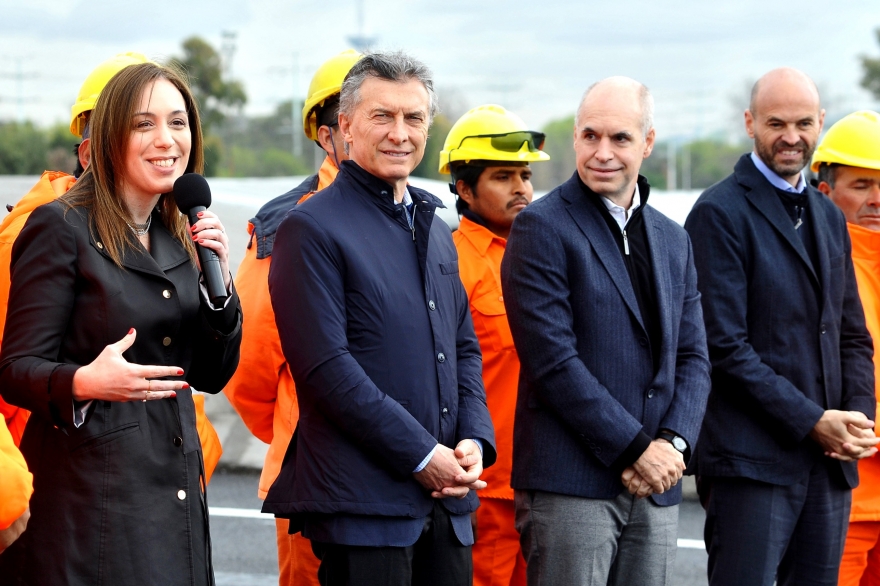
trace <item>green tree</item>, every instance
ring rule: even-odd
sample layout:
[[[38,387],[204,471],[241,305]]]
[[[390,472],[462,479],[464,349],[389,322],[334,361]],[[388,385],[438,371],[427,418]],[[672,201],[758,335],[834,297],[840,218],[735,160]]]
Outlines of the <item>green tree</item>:
[[[448,134],[452,127],[453,123],[446,115],[441,113],[434,117],[427,141],[423,158],[419,165],[415,169],[412,174],[419,177],[444,181],[448,181],[450,176],[439,174],[439,157]]]
[[[238,81],[224,80],[222,73],[222,59],[220,54],[205,40],[196,35],[182,41],[183,57],[174,57],[169,61],[169,65],[183,69],[188,75],[193,92],[198,102],[203,128],[206,133],[220,125],[226,118],[225,111],[242,107],[248,100],[242,83]]]
[[[574,115],[564,118],[549,122],[542,130],[546,137],[543,150],[550,156],[550,161],[536,163],[531,165],[533,173],[532,182],[536,190],[547,191],[563,183],[571,176],[575,169],[575,158],[573,147]]]
[[[47,140],[45,132],[37,128],[32,122],[28,121],[23,123],[0,123],[0,174],[24,175],[39,174],[46,169]]]
[[[880,100],[880,58],[873,58],[862,55],[861,59],[863,70],[863,76],[861,82],[862,87],[868,90],[873,94],[874,98]],[[880,43],[880,27],[874,31],[879,45]]]

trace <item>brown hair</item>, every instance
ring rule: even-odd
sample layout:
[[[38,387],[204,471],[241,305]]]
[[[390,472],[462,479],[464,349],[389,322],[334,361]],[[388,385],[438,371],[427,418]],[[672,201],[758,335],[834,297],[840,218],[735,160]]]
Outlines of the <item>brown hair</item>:
[[[157,79],[166,79],[179,90],[185,102],[191,136],[191,150],[185,172],[202,173],[204,164],[202,133],[197,105],[183,73],[154,63],[144,63],[125,67],[110,80],[100,94],[90,119],[91,140],[90,145],[90,164],[76,184],[60,199],[70,207],[89,207],[92,213],[91,231],[96,239],[101,241],[114,263],[121,267],[126,248],[137,249],[128,226],[133,220],[121,193],[124,180],[125,163],[134,116],[138,110],[143,91]],[[171,194],[162,194],[157,204],[163,223],[169,231],[184,247],[195,263],[195,250],[186,228],[186,219],[178,209]]]

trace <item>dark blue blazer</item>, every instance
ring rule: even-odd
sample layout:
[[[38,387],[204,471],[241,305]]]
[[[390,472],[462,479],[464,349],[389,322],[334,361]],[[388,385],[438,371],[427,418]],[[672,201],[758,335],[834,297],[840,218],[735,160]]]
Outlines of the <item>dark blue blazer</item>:
[[[515,419],[512,486],[590,498],[612,499],[624,489],[616,461],[642,430],[653,439],[661,428],[673,430],[695,446],[709,389],[709,362],[689,238],[682,228],[649,206],[642,210],[650,250],[661,335],[659,370],[655,373],[646,330],[620,250],[599,209],[587,198],[576,175],[522,211],[514,223],[502,265],[502,285],[511,330],[522,365]],[[664,494],[652,497],[659,505],[672,505],[681,501],[680,485]]]
[[[693,241],[712,367],[712,387],[702,432],[695,455],[696,473],[709,476],[744,477],[775,484],[790,484],[807,475],[814,461],[825,456],[808,434],[826,409],[856,410],[875,418],[873,350],[858,294],[851,257],[851,247],[844,216],[829,199],[812,187],[807,187],[808,209],[804,229],[812,230],[819,266],[814,266],[777,193],[747,154],[738,161],[734,173],[702,194],[684,224]],[[854,487],[858,481],[855,463],[840,463],[848,484]]]
[[[279,226],[272,254],[269,287],[282,347],[295,382],[301,417],[278,476],[265,499],[263,510],[296,520],[308,513],[423,518],[431,511],[434,501],[411,473],[438,442],[453,449],[461,439],[482,439],[484,466],[495,461],[494,434],[481,378],[481,355],[458,270],[457,255],[448,226],[434,213],[441,201],[425,191],[408,187],[414,200],[415,232],[410,231],[402,206],[393,204],[391,187],[351,162],[344,162],[335,181],[319,194],[291,210]],[[444,499],[442,503],[451,513],[462,514],[476,510],[479,501],[472,490],[465,499]]]

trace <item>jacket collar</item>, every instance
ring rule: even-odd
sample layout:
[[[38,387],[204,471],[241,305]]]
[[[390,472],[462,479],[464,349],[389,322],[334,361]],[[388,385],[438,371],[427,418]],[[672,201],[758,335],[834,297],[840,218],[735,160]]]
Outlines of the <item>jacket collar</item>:
[[[400,217],[400,205],[394,201],[393,188],[390,184],[366,171],[352,160],[342,161],[337,180],[352,181],[358,185],[363,192],[370,195],[372,200],[381,210],[392,217]],[[418,205],[419,211],[427,211],[429,207],[433,213],[434,208],[446,208],[441,200],[428,192],[409,185],[407,187],[414,203]],[[405,217],[402,223],[406,223]]]
[[[481,218],[469,210],[464,210],[461,220],[459,224],[458,230],[474,247],[480,255],[484,256],[492,245],[496,240],[502,247],[506,247],[507,240],[494,234],[481,222]]]
[[[803,243],[796,232],[789,216],[774,187],[756,167],[750,154],[744,154],[736,164],[734,174],[738,183],[746,188],[745,197],[767,220],[779,234],[796,252],[801,260],[806,266],[812,278],[819,282],[827,283],[827,274],[820,280],[818,272],[827,273],[829,269],[827,265],[828,247],[826,231],[818,227],[827,225],[822,200],[824,196],[813,187],[807,186],[804,193],[808,202],[807,229],[813,230],[820,266],[814,268]]]
[[[852,256],[856,258],[878,262],[880,262],[880,231],[870,230],[855,224],[847,223],[847,227],[849,232],[852,244]]]
[[[179,241],[174,238],[164,225],[159,212],[155,209],[152,214],[152,223],[150,229],[150,242],[151,252],[147,251],[130,231],[128,235],[136,249],[128,247],[124,249],[122,264],[125,268],[166,278],[165,271],[190,261],[189,254]],[[108,259],[111,258],[102,243],[94,239],[98,234],[93,234],[90,229],[90,240],[99,253]]]

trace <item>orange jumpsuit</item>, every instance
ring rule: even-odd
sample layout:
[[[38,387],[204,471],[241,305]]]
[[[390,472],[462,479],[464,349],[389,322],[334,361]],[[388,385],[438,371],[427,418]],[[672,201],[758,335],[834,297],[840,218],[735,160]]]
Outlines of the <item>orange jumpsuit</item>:
[[[23,514],[27,508],[30,497],[33,491],[32,481],[34,476],[29,472],[23,457],[16,446],[10,433],[5,424],[4,420],[0,417],[0,530],[6,529]]]
[[[37,183],[13,208],[0,225],[0,324],[5,323],[10,285],[10,266],[12,246],[30,214],[36,207],[50,202],[67,192],[75,182],[75,178],[65,173],[56,171],[45,171]],[[222,453],[222,448],[215,430],[205,414],[204,407],[204,397],[200,395],[192,395],[195,405],[197,429],[201,440],[205,465],[206,481],[209,481]],[[20,443],[29,412],[9,404],[0,399],[0,409],[16,446]],[[2,328],[0,328],[0,343],[2,343]]]
[[[858,461],[859,486],[853,490],[850,520],[839,576],[839,586],[880,586],[880,455]],[[848,224],[852,245],[852,254],[859,294],[863,305],[868,329],[874,341],[875,391],[880,405],[880,231],[874,231],[852,224]]]
[[[251,432],[269,446],[259,484],[258,496],[263,499],[280,471],[282,461],[296,426],[299,414],[294,382],[283,353],[269,294],[268,283],[271,253],[260,259],[258,239],[266,237],[251,222],[248,227],[251,238],[243,260],[240,265],[235,280],[244,316],[239,368],[224,390],[231,403]],[[317,574],[320,561],[313,555],[310,542],[299,534],[288,535],[288,520],[276,519],[280,582],[281,586],[294,585],[318,585]],[[335,178],[338,171],[332,159],[328,155],[320,167],[314,191],[305,192],[298,201],[303,202],[315,192],[328,186]],[[277,226],[271,226],[271,238]],[[287,194],[266,205],[277,202]]]
[[[520,363],[514,347],[502,295],[500,272],[501,261],[506,247],[506,239],[497,236],[483,226],[463,217],[453,239],[459,254],[460,276],[468,296],[475,329],[483,356],[483,377],[488,406],[495,430],[498,457],[496,463],[481,476],[489,486],[480,492],[481,505],[477,512],[477,534],[473,552],[474,586],[509,586],[526,584],[525,561],[521,552],[518,534],[515,529],[513,491],[510,487],[514,419]]]

